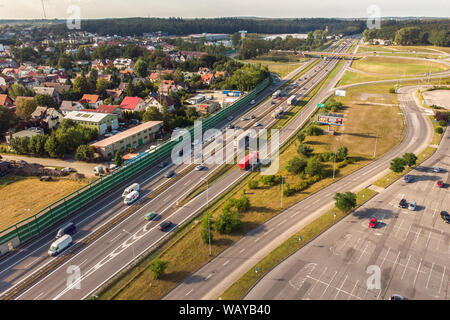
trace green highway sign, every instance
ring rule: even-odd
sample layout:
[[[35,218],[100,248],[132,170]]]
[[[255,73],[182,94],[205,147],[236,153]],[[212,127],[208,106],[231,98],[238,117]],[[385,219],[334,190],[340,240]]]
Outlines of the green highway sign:
[[[325,108],[325,104],[317,104],[317,107],[320,108]]]

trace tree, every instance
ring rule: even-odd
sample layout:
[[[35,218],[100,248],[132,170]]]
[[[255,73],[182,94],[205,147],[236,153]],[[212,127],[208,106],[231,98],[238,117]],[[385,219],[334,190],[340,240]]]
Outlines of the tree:
[[[143,115],[142,119],[143,119],[144,122],[153,121],[161,121],[164,119],[163,115],[159,110],[157,107],[149,107]]]
[[[28,88],[18,84],[12,84],[8,91],[9,96],[15,99],[19,96],[28,96],[32,97],[34,94],[32,90]]]
[[[406,162],[403,158],[397,158],[399,157],[395,158],[391,161],[390,168],[393,172],[398,173],[403,172],[405,168]]]
[[[231,39],[233,48],[237,48],[241,39],[241,34],[239,32],[235,32],[234,34],[233,32]]]
[[[106,90],[109,88],[110,84],[106,79],[101,78],[97,80],[96,86],[96,90],[97,94],[104,96],[106,96]]]
[[[307,160],[307,164],[305,168],[305,173],[312,177],[313,176],[319,176],[321,175],[323,170],[323,166],[320,162],[316,157],[312,157]]]
[[[295,157],[288,161],[288,162],[286,166],[286,170],[291,173],[294,174],[299,174],[303,172],[305,170],[307,163],[306,161],[297,157]]]
[[[343,193],[336,193],[334,197],[335,202],[335,206],[339,209],[344,212],[348,212],[352,209],[356,207],[356,194],[351,192],[347,192]]]
[[[405,164],[411,167],[415,165],[418,158],[417,157],[414,153],[405,153],[403,156],[403,158],[405,162]]]
[[[304,141],[306,137],[305,133],[301,132],[297,135],[298,142],[299,141],[300,143],[304,143],[302,142]]]
[[[127,88],[126,90],[126,94],[128,97],[132,97],[136,96],[136,91],[132,81],[131,78],[130,78],[128,82]]]
[[[234,211],[224,210],[223,211],[216,222],[214,223],[214,227],[216,231],[222,234],[229,234],[236,230],[240,227],[241,223],[241,221],[238,213]]]
[[[123,159],[121,155],[119,150],[116,150],[115,155],[115,159],[114,161],[115,165],[119,167],[120,166],[123,164]]]
[[[345,146],[343,146],[339,148],[336,153],[336,160],[339,161],[343,161],[347,159],[348,157],[348,148]]]
[[[265,175],[261,177],[261,181],[264,185],[271,186],[278,184],[280,182],[281,178],[275,175]]]
[[[75,158],[80,161],[90,161],[93,159],[94,155],[94,150],[92,146],[85,145],[81,145],[77,147],[75,155]]]
[[[13,112],[8,108],[3,106],[0,106],[0,135],[2,135],[15,125],[17,122],[17,118]]]
[[[44,146],[45,150],[48,154],[50,157],[55,158],[61,157],[65,154],[65,150],[63,145],[59,144],[55,136],[51,135],[46,141]]]
[[[37,104],[35,100],[23,100],[21,103],[17,104],[16,109],[16,115],[23,119],[28,120],[31,118],[31,114],[36,110]]]
[[[37,106],[45,106],[51,108],[58,108],[58,105],[51,95],[43,94],[39,94],[34,97],[34,100]]]
[[[173,74],[173,78],[174,82],[178,84],[179,83],[183,82],[184,80],[184,78],[182,70],[179,68],[177,68]]]
[[[323,129],[322,129],[319,127],[313,125],[313,126],[308,127],[305,132],[308,136],[318,136],[322,134],[323,134]]]
[[[297,150],[298,153],[305,156],[306,157],[310,157],[312,154],[314,150],[310,147],[306,145],[302,144],[301,143]]]
[[[66,55],[61,55],[58,60],[58,67],[60,68],[64,68],[66,71],[71,69],[72,65],[72,62],[70,58]]]
[[[144,59],[140,58],[139,58],[135,64],[134,69],[135,72],[138,77],[144,78],[148,76],[148,65],[146,61]]]
[[[169,262],[158,258],[155,258],[150,265],[150,269],[152,272],[154,279],[156,279],[160,278],[163,274],[167,267]]]
[[[79,94],[80,96],[80,97],[85,94],[89,93],[90,88],[89,85],[88,81],[85,77],[81,77],[79,76],[74,80],[73,87],[73,92]]]
[[[259,184],[259,181],[257,180],[248,180],[247,183],[248,188],[251,189],[257,189]]]
[[[441,134],[444,132],[444,131],[442,127],[436,127],[435,130],[436,133]]]

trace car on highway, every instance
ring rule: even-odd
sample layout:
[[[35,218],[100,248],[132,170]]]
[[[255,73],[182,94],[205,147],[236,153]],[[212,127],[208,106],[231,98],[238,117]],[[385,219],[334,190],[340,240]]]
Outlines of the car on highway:
[[[61,169],[61,173],[62,172],[70,173],[75,171],[71,168],[69,167],[68,167]]]
[[[370,219],[368,224],[369,228],[375,228],[377,224],[377,219],[374,217],[370,218]]]
[[[257,122],[252,126],[257,127],[263,126],[262,125],[262,124],[258,122]]]
[[[450,224],[450,214],[446,211],[441,211],[440,214],[441,217],[444,221],[445,222],[448,224]]]
[[[444,187],[444,183],[443,180],[438,180],[436,183],[437,187],[442,188]]]
[[[233,116],[228,116],[227,119],[228,121],[232,121],[233,120]]]
[[[251,119],[256,119],[256,117],[253,113],[251,116]]]
[[[68,223],[59,229],[55,237],[55,241],[56,240],[64,236],[65,235],[73,235],[76,231],[76,225],[72,222],[70,222]]]
[[[69,235],[64,235],[52,243],[48,251],[48,254],[51,256],[55,256],[69,247],[72,243],[72,237]]]
[[[398,294],[393,294],[390,298],[389,300],[408,300],[408,299]]]
[[[124,199],[124,204],[129,205],[138,200],[139,196],[139,192],[137,191],[132,191],[132,192],[125,196]]]
[[[170,221],[166,221],[162,222],[161,224],[159,224],[158,228],[159,230],[163,231],[167,229],[172,226],[172,222]]]
[[[144,218],[149,221],[154,219],[157,215],[156,212],[150,212],[146,214]]]
[[[40,179],[40,181],[51,181],[52,179],[52,177],[50,176],[41,176]]]
[[[255,100],[251,100],[250,104],[253,105],[257,102]]]
[[[415,201],[411,201],[408,206],[408,210],[415,211],[416,209],[416,203]]]
[[[436,173],[439,173],[441,171],[440,167],[436,167],[438,166],[435,167],[431,170]]]
[[[206,166],[202,165],[197,165],[195,169],[195,170],[200,171],[204,170],[205,168],[206,170]]]
[[[165,176],[166,178],[170,178],[175,175],[175,172],[172,170],[171,170],[167,172]]]
[[[404,178],[404,182],[407,183],[408,183],[412,182],[413,178],[411,175],[406,175]]]
[[[278,102],[276,100],[272,100],[271,103],[272,104],[276,104]]]
[[[246,121],[250,119],[246,117],[242,117],[241,119],[242,121]]]
[[[228,129],[233,129],[236,127],[234,125],[230,124],[228,127]]]
[[[399,205],[400,208],[407,208],[408,206],[408,201],[407,203],[406,198],[405,200],[404,198],[400,200]]]
[[[167,164],[167,162],[166,161],[162,161],[158,166],[158,168],[164,168]]]

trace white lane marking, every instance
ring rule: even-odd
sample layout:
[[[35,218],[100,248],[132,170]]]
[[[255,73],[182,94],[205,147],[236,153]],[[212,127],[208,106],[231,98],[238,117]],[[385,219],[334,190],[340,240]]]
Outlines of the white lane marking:
[[[205,279],[205,281],[209,279],[213,274],[212,273],[208,275]]]
[[[188,292],[187,292],[185,296],[187,296],[194,290],[192,289]]]
[[[238,252],[241,253],[245,251],[246,249],[244,247],[243,249]]]
[[[284,220],[277,224],[277,226],[278,226],[286,222],[287,220],[288,219],[284,219]]]
[[[26,269],[42,257],[37,257],[37,258],[32,260],[30,263],[25,266],[25,270]]]
[[[224,264],[223,262],[223,266],[227,265],[230,261],[231,260],[227,260]]]
[[[119,237],[120,237],[122,233],[119,233],[118,235],[109,241],[111,243]]]
[[[41,292],[40,294],[36,296],[33,300],[39,300],[37,299],[45,293],[43,292]]]

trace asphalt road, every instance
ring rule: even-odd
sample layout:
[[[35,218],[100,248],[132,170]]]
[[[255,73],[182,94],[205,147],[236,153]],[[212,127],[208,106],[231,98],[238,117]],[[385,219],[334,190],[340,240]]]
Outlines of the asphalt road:
[[[391,159],[406,152],[416,152],[425,148],[432,136],[432,127],[422,108],[418,108],[413,98],[414,88],[399,89],[400,107],[405,117],[406,127],[406,133],[400,144],[370,164],[335,182],[289,208],[249,233],[186,279],[166,295],[164,299],[186,300],[215,299],[266,255],[308,223],[333,206],[333,196],[336,192],[357,191],[367,186],[388,168]],[[324,99],[326,95],[319,94],[316,100]],[[326,87],[321,91],[327,93],[330,89]],[[313,100],[314,105],[318,102]],[[336,83],[337,79],[331,83]]]
[[[162,239],[167,236],[170,232],[161,232],[156,227],[160,222],[169,219],[177,226],[181,224],[198,211],[209,201],[222,192],[235,181],[240,178],[246,173],[235,169],[217,184],[211,186],[207,194],[202,193],[182,208],[177,209],[175,205],[177,201],[196,188],[205,176],[214,172],[215,167],[211,165],[207,171],[190,171],[185,176],[182,172],[187,166],[182,164],[176,168],[178,174],[184,176],[175,183],[169,183],[163,192],[154,198],[100,237],[91,243],[20,295],[20,299],[80,299],[84,298],[141,254],[158,243]],[[37,272],[54,259],[47,256],[46,252],[57,229],[56,226],[53,232],[24,247],[18,253],[0,261],[0,290],[5,291]],[[122,187],[81,212],[74,220],[79,230],[74,237],[76,243],[82,242],[84,238],[128,208],[121,201],[120,195]],[[145,196],[153,190],[167,182],[163,175],[167,169],[151,168],[137,179]],[[73,286],[68,288],[66,284],[72,265],[80,268],[82,278],[79,289]],[[247,115],[262,115],[271,105],[269,100],[247,113]],[[161,216],[158,221],[146,222],[142,216],[149,211],[155,211]],[[265,127],[273,121],[268,114],[265,118],[257,120]],[[327,72],[323,70],[316,72],[312,70],[308,73],[317,77],[324,77]],[[269,92],[275,91],[275,86],[266,90],[264,94],[260,94],[257,101],[261,100]],[[234,121],[243,127],[242,120]],[[228,123],[225,121],[221,124],[224,128]],[[241,115],[235,113],[235,118]]]
[[[405,183],[402,178],[396,182],[324,233],[288,258],[263,277],[244,299],[278,299],[348,300],[389,299],[394,293],[410,299],[429,299],[450,300],[450,225],[445,223],[440,216],[441,210],[450,211],[450,195],[448,187],[440,188],[436,186],[437,180],[448,181],[450,169],[450,130],[447,131],[436,153],[421,165],[409,173],[413,178],[413,182]],[[380,270],[380,286],[367,280],[373,273],[367,271],[370,266],[377,266]],[[417,211],[412,211],[397,207],[401,198],[417,202]],[[374,229],[368,228],[368,222],[371,217],[377,218],[378,222]],[[444,171],[437,173],[432,170],[437,165]]]

